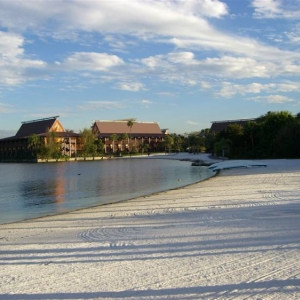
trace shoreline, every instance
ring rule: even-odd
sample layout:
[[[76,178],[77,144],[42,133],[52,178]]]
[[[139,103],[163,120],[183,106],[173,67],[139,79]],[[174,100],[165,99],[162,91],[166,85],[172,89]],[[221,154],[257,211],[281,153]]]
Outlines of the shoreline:
[[[156,299],[264,299],[268,297],[274,299],[300,299],[300,235],[300,160],[267,160],[268,168],[233,169],[221,171],[218,176],[184,187],[109,205],[95,207],[60,215],[0,226],[0,261],[2,269],[0,276],[0,299]]]

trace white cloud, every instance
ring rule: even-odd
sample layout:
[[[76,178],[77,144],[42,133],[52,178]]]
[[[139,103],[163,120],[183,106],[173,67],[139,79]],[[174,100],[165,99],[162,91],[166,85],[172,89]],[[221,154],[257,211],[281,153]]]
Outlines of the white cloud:
[[[0,31],[0,85],[5,85],[9,86],[13,85],[17,85],[32,79],[40,78],[40,71],[46,67],[46,63],[42,61],[29,59],[24,55],[24,48],[23,50],[24,39],[19,35]]]
[[[145,108],[149,108],[151,104],[152,106],[153,102],[151,100],[143,99],[142,101],[141,99],[141,103]]]
[[[189,86],[199,86],[203,89],[208,89],[210,85],[206,76],[221,78],[235,79],[252,78],[268,78],[284,75],[300,75],[300,56],[298,52],[284,51],[261,43],[253,39],[234,35],[229,35],[217,30],[208,23],[209,18],[221,18],[229,13],[226,4],[216,0],[189,1],[171,0],[160,1],[132,0],[114,1],[84,1],[76,0],[70,1],[56,0],[56,6],[49,1],[37,0],[33,1],[0,1],[0,25],[13,30],[21,32],[28,30],[37,34],[48,30],[55,38],[59,36],[78,36],[100,33],[104,35],[104,41],[114,49],[124,51],[128,45],[127,36],[145,41],[170,43],[184,50],[137,59],[132,59],[132,64],[127,63],[119,56],[95,52],[76,52],[69,56],[65,60],[57,62],[53,67],[42,61],[28,59],[24,53],[24,38],[19,35],[4,33],[11,37],[10,42],[0,43],[0,55],[2,48],[11,58],[10,64],[0,58],[0,83],[14,85],[32,78],[42,78],[37,73],[44,71],[44,77],[54,71],[79,71],[81,76],[91,76],[91,72],[106,72],[105,76],[97,79],[115,81],[118,89],[136,92],[146,89],[144,84],[140,82],[147,77],[156,80],[174,82]],[[283,6],[280,1],[255,0],[252,5],[259,11],[269,10],[280,13]],[[220,52],[205,59],[196,57],[203,50],[212,50]],[[118,73],[112,71],[117,67]],[[12,17],[18,14],[18,18]]]
[[[86,110],[84,111],[91,110],[96,110],[100,109],[105,110],[118,109],[122,109],[126,107],[124,102],[112,101],[89,101],[85,102],[81,105],[78,108],[81,110]]]
[[[70,71],[71,70],[77,70],[81,71],[85,70],[92,71],[106,71],[113,67],[119,66],[124,64],[124,61],[116,55],[110,55],[106,53],[84,52],[77,52],[65,59],[62,63],[56,62],[56,67],[62,67],[66,70]]]
[[[190,121],[186,121],[187,124],[192,125],[199,125],[199,123],[198,122]]]
[[[14,111],[13,107],[14,106],[6,103],[0,103],[0,114],[12,113]]]
[[[245,78],[258,77],[262,78],[269,77],[270,73],[274,74],[273,69],[274,69],[274,65],[270,63],[262,63],[250,58],[242,57],[237,58],[235,57],[230,57],[226,56],[219,58],[208,58],[200,63],[201,67],[211,74],[222,77],[241,78]]]
[[[145,99],[140,102],[143,104],[148,104],[146,105],[151,104],[153,103],[153,102],[149,100],[148,100]]]
[[[215,93],[217,96],[226,97],[228,98],[238,94],[242,95],[251,94],[265,93],[284,92],[286,93],[291,92],[300,92],[300,83],[296,82],[271,83],[265,84],[258,83],[254,82],[255,83],[241,85],[237,84],[233,84],[229,82],[223,82],[222,87],[219,91]]]
[[[204,89],[211,89],[212,88],[212,84],[206,81],[201,81],[200,84],[201,88]]]
[[[145,86],[144,85],[144,84],[137,82],[133,82],[127,83],[129,82],[123,83],[125,82],[118,84],[118,87],[119,89],[133,92],[137,92],[142,90],[146,90]]]
[[[83,1],[79,0],[68,1],[60,0],[56,0],[55,5],[50,1],[37,0],[33,1],[1,1],[0,8],[0,24],[4,27],[20,30],[43,28],[43,24],[50,24],[58,30],[69,30],[75,28],[88,31],[102,31],[111,32],[115,31],[140,33],[155,32],[159,27],[157,22],[162,25],[165,31],[175,30],[169,25],[175,25],[181,22],[186,18],[193,20],[197,18],[204,17],[220,18],[228,13],[226,4],[218,0],[204,0],[200,1],[196,0],[183,1],[179,0],[149,1],[145,0],[99,1],[87,0]]]
[[[167,91],[164,91],[156,93],[160,96],[167,97],[174,97],[176,94],[173,92]]]
[[[226,56],[215,58],[207,58],[199,61],[192,52],[177,52],[164,55],[153,56],[139,60],[141,61],[136,60],[136,64],[139,65],[139,74],[154,74],[157,79],[170,82],[179,82],[185,85],[200,85],[201,87],[206,89],[210,87],[210,82],[209,84],[206,77],[239,79],[252,78],[270,78],[286,74],[289,75],[300,75],[300,67],[292,61],[283,58],[278,62],[263,61],[245,57],[240,57]]]
[[[298,0],[253,0],[252,5],[255,9],[254,17],[258,18],[281,18],[296,19],[300,18],[300,4]]]
[[[194,58],[195,57],[193,53],[191,52],[175,52],[173,53],[169,53],[169,55],[167,57],[168,61],[172,62],[170,63],[180,64],[184,64],[188,65],[191,64],[195,64],[196,62]]]
[[[264,102],[272,104],[280,104],[288,102],[293,102],[294,100],[284,96],[278,95],[271,95],[267,96],[261,96],[249,98],[247,99],[249,100],[261,102]]]
[[[175,0],[156,1],[136,0],[118,1],[118,5],[113,1],[105,1],[75,0],[71,1],[55,0],[56,6],[50,1],[34,0],[36,1],[0,1],[0,25],[20,32],[30,30],[37,33],[48,31],[55,37],[62,35],[63,37],[72,36],[76,33],[75,38],[82,33],[99,33],[110,36],[113,34],[134,36],[143,40],[150,40],[156,42],[166,42],[182,48],[212,49],[220,51],[245,55],[252,57],[263,57],[277,56],[284,53],[275,48],[263,45],[252,39],[229,35],[217,30],[208,23],[207,18],[212,17],[222,17],[228,13],[226,4],[217,0],[204,0],[200,1],[194,0],[185,1]],[[124,42],[119,41],[114,47],[124,48]],[[291,53],[287,52],[286,56]]]

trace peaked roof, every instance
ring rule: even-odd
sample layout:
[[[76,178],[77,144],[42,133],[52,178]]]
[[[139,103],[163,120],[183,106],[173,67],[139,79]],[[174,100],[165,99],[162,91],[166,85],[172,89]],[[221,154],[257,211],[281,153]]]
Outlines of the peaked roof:
[[[58,130],[56,131],[60,132],[64,132],[65,131],[59,121],[57,120],[58,116],[47,118],[42,119],[34,120],[26,122],[22,122],[22,124],[15,136],[16,137],[26,137],[33,134],[42,134],[47,133],[49,130],[53,129],[55,130],[54,126],[56,122],[57,124]]]
[[[256,120],[254,119],[238,119],[240,120],[235,120],[217,121],[212,121],[212,124],[210,130],[212,132],[220,132],[224,130],[229,126],[227,125],[237,124],[243,126],[250,121]]]
[[[96,121],[92,127],[94,132],[98,134],[101,136],[115,134],[120,134],[125,133],[133,135],[131,136],[144,135],[163,135],[162,131],[159,126],[158,123],[152,122],[133,122],[133,126],[131,128],[127,126],[127,121]]]

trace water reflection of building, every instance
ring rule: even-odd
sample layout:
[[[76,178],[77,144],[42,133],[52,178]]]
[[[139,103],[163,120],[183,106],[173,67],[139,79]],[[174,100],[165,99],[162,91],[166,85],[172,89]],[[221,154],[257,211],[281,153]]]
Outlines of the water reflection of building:
[[[65,180],[61,177],[57,177],[50,180],[43,179],[35,180],[31,180],[25,181],[20,185],[21,197],[24,206],[32,206],[54,204],[62,204],[65,200]]]
[[[65,180],[62,176],[61,178],[57,178],[55,181],[54,189],[54,193],[55,203],[62,203],[64,202],[65,188]]]

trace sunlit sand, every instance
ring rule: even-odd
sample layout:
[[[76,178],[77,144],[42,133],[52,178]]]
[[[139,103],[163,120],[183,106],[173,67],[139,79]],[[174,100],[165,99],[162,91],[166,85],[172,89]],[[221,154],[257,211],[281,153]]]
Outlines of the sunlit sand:
[[[0,226],[0,299],[300,299],[300,160],[265,160],[265,168],[247,168],[223,170],[216,176],[202,182],[181,188],[111,205],[107,205],[60,215]]]

